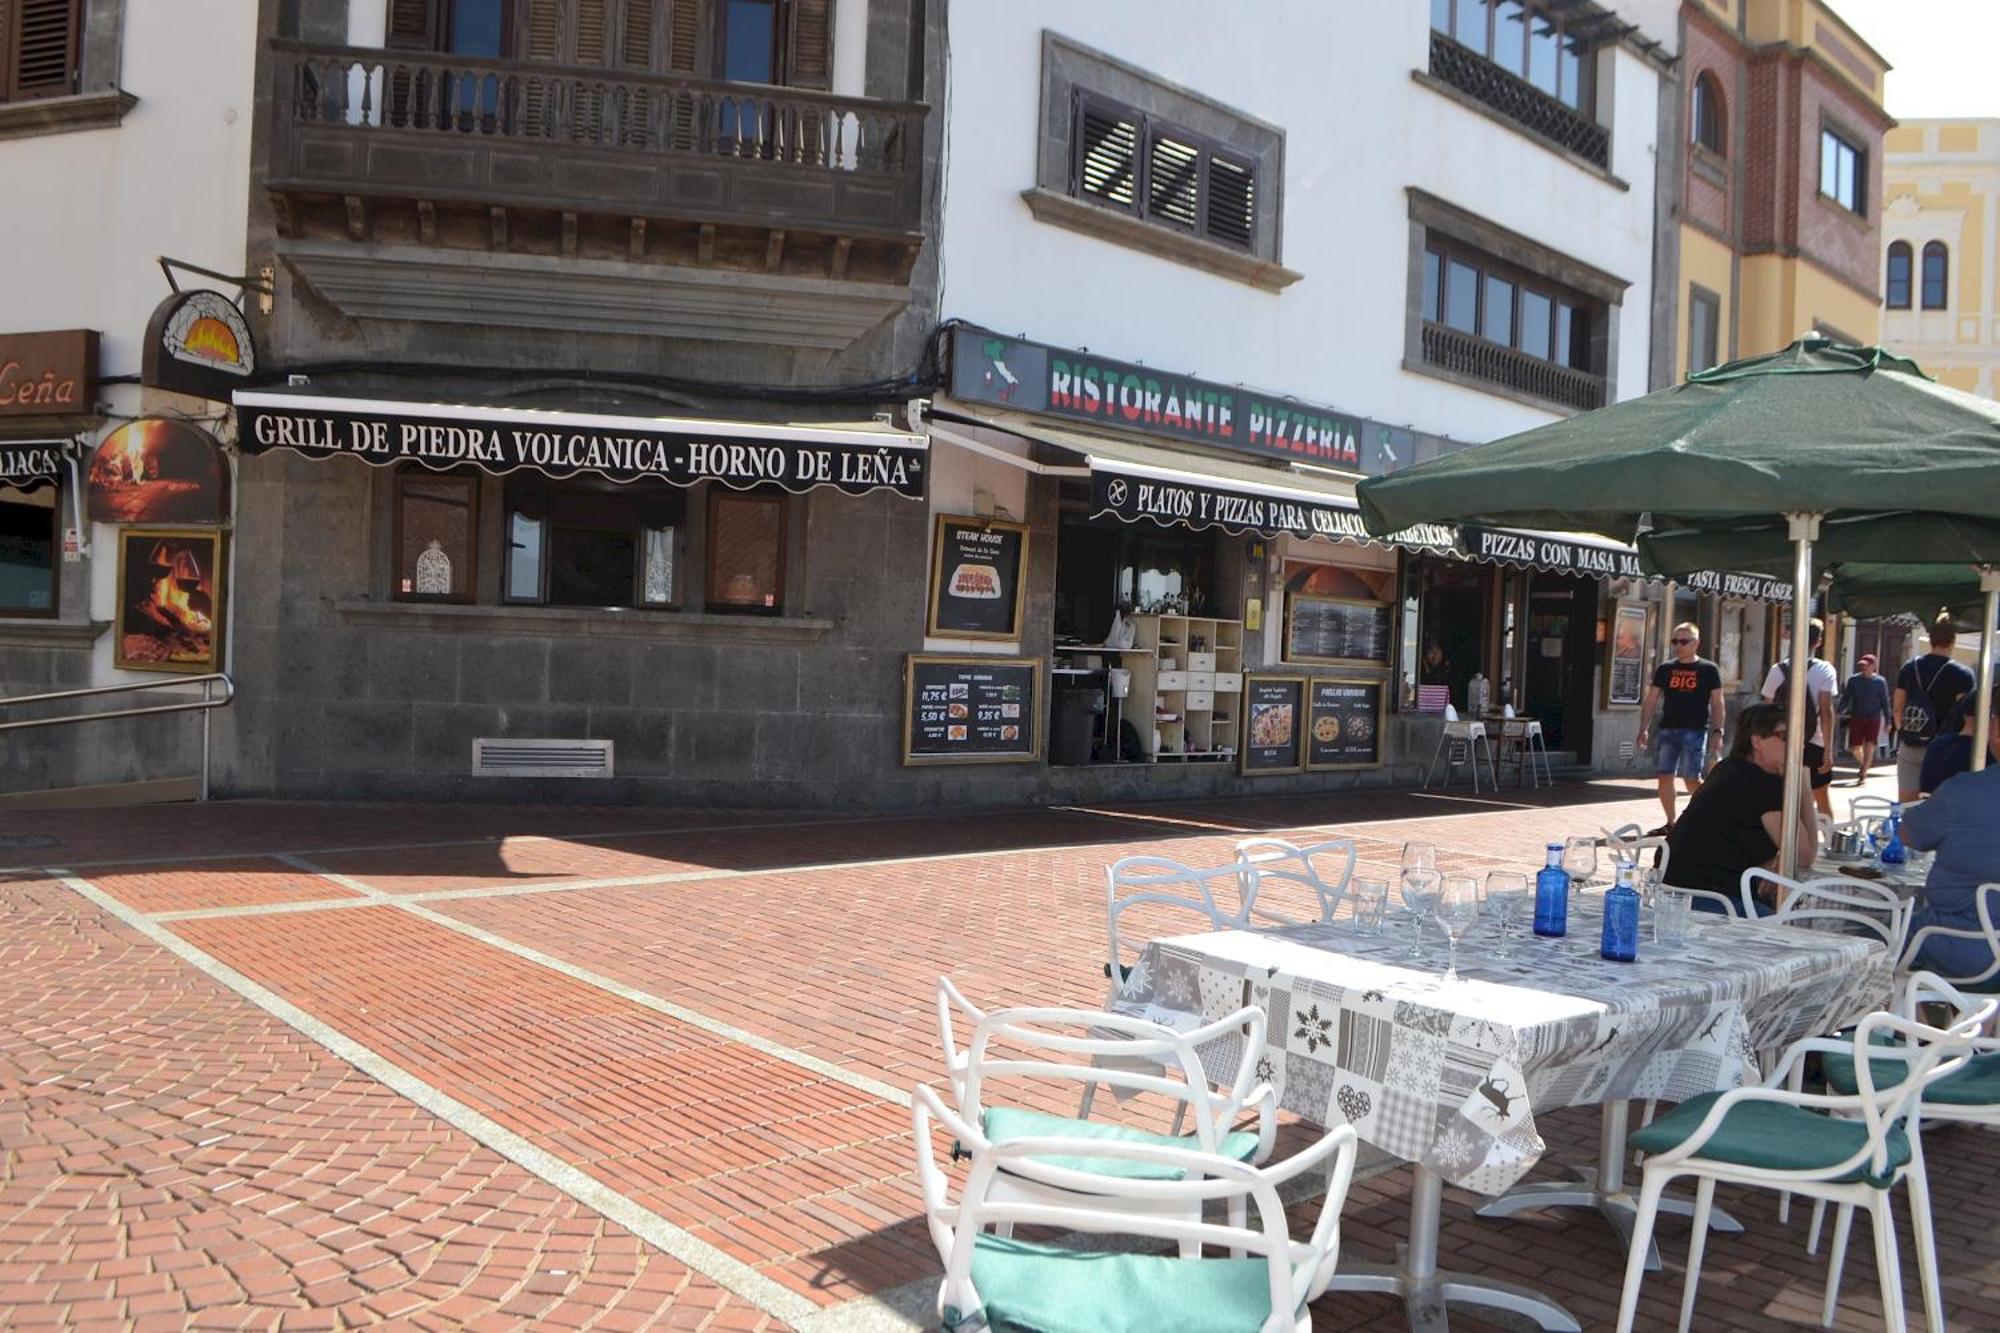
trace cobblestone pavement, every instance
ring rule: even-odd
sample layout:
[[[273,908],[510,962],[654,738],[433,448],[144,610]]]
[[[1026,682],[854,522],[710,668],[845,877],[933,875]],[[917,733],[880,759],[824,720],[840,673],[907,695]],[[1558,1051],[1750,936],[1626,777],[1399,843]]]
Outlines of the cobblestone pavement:
[[[0,822],[0,1326],[333,1328],[337,1326],[872,1329],[927,1307],[937,1264],[917,1218],[906,1092],[938,1072],[931,998],[941,970],[985,1001],[1095,1004],[1102,996],[1103,865],[1131,853],[1220,861],[1236,838],[1265,831],[1355,836],[1365,866],[1388,872],[1406,838],[1430,839],[1453,865],[1533,867],[1547,838],[1658,816],[1648,783],[1606,782],[1522,794],[1370,793],[880,819],[641,810],[242,803],[10,815]],[[1593,1217],[1556,1212],[1482,1223],[1459,1193],[1447,1194],[1442,1263],[1542,1286],[1593,1328],[1609,1326],[1623,1260],[1612,1233]],[[1751,1231],[1710,1242],[1697,1323],[1718,1330],[1816,1325],[1823,1266],[1803,1253],[1804,1218],[1780,1226],[1771,1199],[1722,1191]],[[1953,1327],[2000,1329],[2000,1139],[1962,1128],[1928,1136]],[[1348,1250],[1389,1259],[1406,1217],[1407,1170],[1394,1168],[1356,1185],[1346,1212]],[[1593,1157],[1597,1118],[1587,1108],[1544,1118],[1548,1177]],[[1402,1317],[1388,1297],[1332,1295],[1314,1308],[1317,1328],[1392,1329]],[[1870,1244],[1855,1237],[1838,1328],[1879,1327]],[[1687,1232],[1663,1223],[1668,1271],[1648,1281],[1641,1325],[1670,1326]]]

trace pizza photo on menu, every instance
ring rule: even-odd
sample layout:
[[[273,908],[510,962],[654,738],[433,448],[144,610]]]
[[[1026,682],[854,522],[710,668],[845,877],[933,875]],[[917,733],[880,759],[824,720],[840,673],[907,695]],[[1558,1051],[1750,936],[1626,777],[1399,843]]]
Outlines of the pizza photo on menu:
[[[949,582],[950,595],[957,598],[984,600],[999,599],[1002,595],[997,573],[991,566],[961,563],[954,570]]]
[[[1253,704],[1250,711],[1250,744],[1259,747],[1279,747],[1289,744],[1293,735],[1293,704],[1288,703],[1272,704]]]

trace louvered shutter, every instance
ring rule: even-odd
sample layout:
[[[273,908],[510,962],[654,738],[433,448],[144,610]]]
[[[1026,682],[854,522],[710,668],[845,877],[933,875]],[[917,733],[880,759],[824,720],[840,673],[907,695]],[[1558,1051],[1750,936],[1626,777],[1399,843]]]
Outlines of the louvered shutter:
[[[0,98],[19,100],[66,95],[76,91],[75,80],[80,23],[80,0],[0,0],[0,55],[4,55],[6,68],[0,71]]]
[[[1252,164],[1214,154],[1208,163],[1203,232],[1212,240],[1246,249],[1253,248],[1256,210],[1255,171]]]
[[[831,0],[789,0],[789,13],[786,25],[787,55],[783,81],[790,87],[825,91],[831,89],[832,45]],[[847,0],[857,4],[861,0]]]
[[[438,6],[436,0],[388,0],[386,44],[391,49],[435,50],[439,46]]]
[[[656,68],[657,13],[660,0],[620,0],[616,66],[622,70],[638,73],[652,73]],[[629,147],[648,147],[656,141],[658,133],[654,126],[655,109],[661,100],[649,88],[626,86],[618,90],[613,110],[617,120],[617,142]]]
[[[662,0],[665,5],[665,67],[671,73],[700,76],[706,63],[703,58],[702,0]],[[697,127],[703,120],[699,96],[691,91],[678,90],[670,94],[664,117],[665,146],[683,150],[695,150],[699,136]]]
[[[1075,127],[1074,191],[1080,195],[1130,211],[1135,211],[1138,198],[1139,147],[1142,119],[1135,111],[1104,99],[1085,96],[1079,98]]]
[[[562,11],[565,0],[527,0],[525,22],[517,39],[520,58],[528,62],[555,63],[561,59]],[[557,81],[545,71],[530,69],[522,74],[524,132],[535,137],[553,137],[557,132],[561,94]]]
[[[1201,176],[1203,153],[1198,145],[1174,133],[1155,130],[1148,146],[1146,213],[1154,220],[1193,231],[1199,229]]]

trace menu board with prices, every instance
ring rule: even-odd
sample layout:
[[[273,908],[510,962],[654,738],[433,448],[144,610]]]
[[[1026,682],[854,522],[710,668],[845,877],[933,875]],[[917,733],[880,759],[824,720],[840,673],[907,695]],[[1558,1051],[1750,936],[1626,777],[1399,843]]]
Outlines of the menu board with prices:
[[[903,764],[1034,761],[1041,755],[1039,684],[1042,677],[1042,660],[986,657],[952,657],[911,654],[906,657]]]
[[[1284,655],[1286,661],[1337,664],[1388,665],[1391,651],[1393,616],[1390,604],[1294,593],[1289,597],[1285,633]]]
[[[937,519],[931,582],[928,635],[976,639],[1019,639],[1028,532],[1025,525],[984,518],[946,515]]]
[[[1302,768],[1306,678],[1301,676],[1248,676],[1243,681],[1244,740],[1239,753],[1239,772],[1244,775],[1264,775],[1299,772]]]
[[[1310,768],[1370,767],[1380,765],[1385,683],[1381,680],[1314,679],[1310,683],[1305,765]]]

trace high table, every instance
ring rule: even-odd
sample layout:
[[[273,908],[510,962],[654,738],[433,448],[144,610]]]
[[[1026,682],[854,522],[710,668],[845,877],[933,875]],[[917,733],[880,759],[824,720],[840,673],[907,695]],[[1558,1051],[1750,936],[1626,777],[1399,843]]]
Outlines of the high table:
[[[1567,939],[1523,938],[1514,957],[1497,957],[1490,927],[1461,943],[1458,983],[1443,982],[1441,962],[1409,959],[1407,933],[1364,936],[1345,923],[1198,934],[1154,941],[1129,976],[1114,1009],[1178,1027],[1223,1017],[1248,1003],[1264,1008],[1270,1021],[1257,1073],[1276,1089],[1280,1107],[1320,1125],[1353,1124],[1362,1140],[1416,1165],[1408,1241],[1394,1266],[1342,1261],[1334,1288],[1401,1294],[1412,1330],[1445,1330],[1449,1303],[1465,1303],[1515,1312],[1552,1331],[1580,1328],[1564,1307],[1527,1287],[1437,1268],[1437,1242],[1445,1182],[1491,1196],[1505,1193],[1545,1152],[1535,1115],[1560,1108],[1658,1098],[1675,1101],[1756,1080],[1756,1052],[1817,1034],[1888,999],[1892,961],[1877,942],[1756,922],[1694,922],[1684,947],[1642,946],[1638,962],[1614,965],[1597,957],[1601,906],[1587,898],[1573,908]],[[1202,1053],[1212,1073],[1233,1073],[1239,1053],[1225,1040]]]

